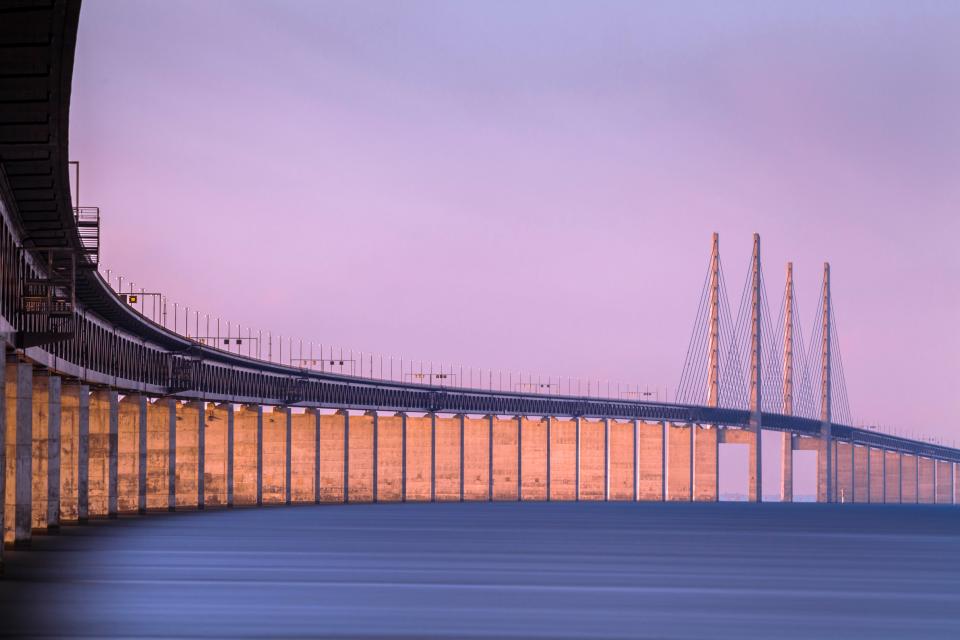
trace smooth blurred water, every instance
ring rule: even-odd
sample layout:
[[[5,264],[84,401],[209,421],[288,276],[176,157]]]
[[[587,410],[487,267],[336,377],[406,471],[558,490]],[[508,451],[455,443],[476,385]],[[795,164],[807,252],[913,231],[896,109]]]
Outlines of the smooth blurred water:
[[[960,638],[960,508],[795,504],[476,503],[281,507],[156,515],[66,528],[60,535],[37,537],[30,552],[7,552],[7,575],[0,582],[0,632],[6,635],[204,637],[459,638]]]

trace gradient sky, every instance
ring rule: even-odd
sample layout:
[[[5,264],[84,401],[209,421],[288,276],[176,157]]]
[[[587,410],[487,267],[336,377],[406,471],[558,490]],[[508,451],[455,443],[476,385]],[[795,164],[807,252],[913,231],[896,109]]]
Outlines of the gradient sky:
[[[960,2],[647,3],[631,2],[166,2],[85,0],[80,21],[71,121],[71,158],[82,161],[82,203],[103,208],[103,265],[182,304],[241,323],[324,343],[429,360],[676,387],[707,263],[711,231],[718,231],[730,288],[739,292],[754,230],[761,234],[771,301],[779,301],[784,262],[793,259],[804,326],[809,332],[824,259],[829,260],[851,404],[857,419],[954,440],[960,408],[960,257]]]

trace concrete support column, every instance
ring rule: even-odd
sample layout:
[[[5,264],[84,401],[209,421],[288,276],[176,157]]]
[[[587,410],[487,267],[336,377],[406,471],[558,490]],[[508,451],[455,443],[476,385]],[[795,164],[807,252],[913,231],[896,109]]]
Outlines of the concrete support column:
[[[662,433],[661,438],[661,501],[667,501],[668,497],[667,487],[668,465],[668,426],[666,421],[662,421],[661,426]]]
[[[852,444],[853,470],[853,488],[852,501],[856,503],[869,503],[870,481],[870,465],[869,452],[867,446]]]
[[[719,430],[717,426],[693,425],[694,439],[693,445],[694,459],[692,467],[693,475],[693,498],[697,501],[717,502],[719,498],[718,492],[719,480]]]
[[[884,462],[885,484],[884,494],[886,503],[893,503],[897,504],[901,502],[901,480],[900,455],[896,452],[884,450]]]
[[[898,470],[897,474],[898,480],[898,503],[903,503],[903,487],[904,483],[903,472],[903,453],[899,451],[897,464]]]
[[[936,467],[936,486],[935,490],[936,500],[937,504],[952,504],[953,500],[953,468],[950,462],[942,460],[935,461]]]
[[[49,499],[50,475],[53,470],[50,455],[52,447],[50,440],[50,409],[49,378],[48,373],[39,367],[33,371],[32,420],[32,482],[31,529],[36,530],[44,530],[48,527],[49,509]]]
[[[407,414],[401,412],[399,415],[401,419],[401,502],[407,502]],[[490,478],[489,499],[492,500],[492,416],[490,416]]]
[[[759,426],[754,426],[750,432],[748,462],[748,502],[762,502],[761,451],[761,438],[762,428]]]
[[[604,501],[609,501],[610,497],[610,422],[608,418],[604,418],[603,422],[604,430]]]
[[[869,472],[869,494],[868,498],[870,503],[882,503],[886,502],[885,491],[886,478],[885,477],[885,454],[883,450],[875,447],[869,447],[867,453]]]
[[[516,496],[517,501],[522,501],[523,497],[522,477],[523,475],[523,454],[522,450],[523,436],[523,417],[518,415],[515,419],[517,423],[516,427],[517,439],[516,437],[517,444],[516,457],[517,461],[516,468]]]
[[[639,429],[639,420],[633,419],[633,450],[632,454],[633,462],[633,502],[639,501],[639,493],[640,475],[639,471],[640,467]]]
[[[108,492],[108,517],[116,518],[118,514],[118,480],[119,466],[118,462],[119,446],[119,400],[117,391],[112,389],[107,392],[108,402],[108,452],[109,460],[108,471],[109,475]]]
[[[6,391],[5,387],[6,373],[6,360],[4,366],[0,368],[0,386],[3,386],[3,393],[0,393],[0,415],[2,419],[0,423],[0,576],[4,570],[3,566],[5,541],[6,521],[6,477],[7,473],[6,452]],[[6,359],[6,347],[4,350]]]
[[[577,417],[575,420],[576,432],[575,439],[576,443],[575,464],[575,500],[579,502],[581,494],[581,418]]]
[[[321,413],[316,409],[313,414],[315,419],[315,437],[314,460],[314,500],[316,504],[320,504],[321,500]]]
[[[224,403],[217,406],[226,413],[227,426],[226,445],[226,476],[225,480],[226,488],[226,507],[231,509],[234,505],[234,468],[235,460],[234,407],[232,403]]]
[[[372,499],[373,503],[379,502],[379,414],[375,411],[370,411],[367,415],[371,416],[373,423],[373,436],[372,455],[373,459],[372,468]],[[461,473],[460,478],[460,501],[463,501],[463,417],[460,415],[460,469]]]
[[[285,423],[285,487],[284,502],[289,506],[292,502],[292,484],[293,476],[292,472],[293,464],[293,436],[292,413],[290,407],[285,407],[280,410],[284,413]]]
[[[62,457],[61,426],[61,378],[57,376],[48,376],[48,414],[49,418],[48,427],[48,463],[47,496],[47,528],[58,528],[60,524],[61,468]]]
[[[429,415],[430,425],[430,502],[436,502],[436,497],[437,462],[436,449],[436,414],[431,411]]]
[[[951,504],[957,504],[956,479],[957,476],[960,471],[960,466],[955,463],[951,463],[952,472],[951,475]]]
[[[197,509],[202,511],[205,507],[206,447],[206,417],[205,404],[202,400],[191,404],[195,406],[197,415]]]
[[[32,364],[9,361],[5,367],[5,463],[4,543],[16,547],[29,545],[31,536],[32,514],[32,471],[33,375]]]
[[[866,454],[866,497],[865,502],[870,503],[871,501],[872,484],[871,467],[872,462],[871,459],[869,445],[864,447]]]
[[[546,425],[546,501],[552,501],[552,472],[551,470],[553,465],[551,448],[552,434],[552,424],[553,418],[549,416],[545,417]]]
[[[118,436],[118,396],[116,390],[99,388],[90,393],[90,434],[90,516],[116,518],[118,511]]]
[[[459,501],[463,503],[465,495],[465,418],[464,414],[458,414],[459,430],[459,441],[460,447],[459,456]]]
[[[175,476],[174,481],[175,507],[190,509],[203,507],[203,478],[205,474],[204,425],[204,404],[201,400],[179,403],[173,401],[175,442]]]
[[[144,395],[130,396],[136,400],[138,447],[138,474],[137,485],[138,489],[137,504],[137,512],[144,515],[147,511],[148,479],[148,428],[147,399]]]
[[[263,407],[260,405],[256,405],[256,499],[256,506],[262,506],[263,502]]]
[[[168,431],[168,511],[175,511],[177,502],[177,403],[175,399],[170,398],[165,398],[156,402],[165,404],[167,409]]]
[[[667,488],[667,499],[671,501],[692,501],[691,471],[693,467],[691,437],[692,425],[680,425],[668,424],[666,428],[667,437],[666,442],[667,464],[666,468]]]
[[[830,502],[833,497],[835,487],[832,476],[833,472],[833,467],[832,460],[834,445],[832,438],[828,436],[821,436],[818,440],[817,469],[817,502],[822,503]]]
[[[208,402],[202,407],[203,421],[202,429],[203,437],[203,508],[230,506],[231,449],[232,437],[230,421],[230,404]]]
[[[144,511],[146,506],[145,467],[146,453],[143,441],[146,433],[141,434],[141,396],[134,394],[128,394],[118,404],[118,461],[117,500],[119,513],[136,513],[140,511],[142,496]]]
[[[349,479],[350,449],[349,445],[350,437],[350,416],[348,410],[340,410],[336,414],[342,416],[343,422],[343,502],[348,504],[349,500]]]
[[[781,435],[781,469],[780,498],[782,502],[793,502],[793,459],[794,437],[791,432],[783,432]]]
[[[0,383],[3,387],[3,393],[0,393],[0,415],[2,419],[0,423],[0,575],[3,575],[3,561],[6,533],[6,483],[7,467],[6,444],[6,382],[6,360],[0,370]],[[6,347],[4,350],[6,359]]]
[[[935,462],[933,459],[924,457],[917,457],[918,469],[918,503],[931,504],[935,502]]]
[[[688,467],[689,471],[688,483],[689,489],[689,501],[694,501],[695,479],[695,472],[696,466],[695,462],[696,454],[696,437],[697,425],[692,423],[689,426],[690,430],[689,435],[689,463]]]

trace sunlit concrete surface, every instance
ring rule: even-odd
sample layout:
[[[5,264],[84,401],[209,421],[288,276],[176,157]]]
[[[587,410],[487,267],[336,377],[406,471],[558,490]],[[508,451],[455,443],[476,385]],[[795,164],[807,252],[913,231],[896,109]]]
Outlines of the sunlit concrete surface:
[[[586,503],[504,503],[313,506],[168,513],[64,527],[59,536],[35,536],[32,551],[8,551],[5,580],[0,582],[2,635],[218,637],[437,638],[960,638],[960,512],[950,507],[792,504]]]

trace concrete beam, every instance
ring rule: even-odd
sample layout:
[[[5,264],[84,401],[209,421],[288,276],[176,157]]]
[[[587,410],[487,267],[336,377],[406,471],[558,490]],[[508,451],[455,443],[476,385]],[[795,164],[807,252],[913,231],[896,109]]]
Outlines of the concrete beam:
[[[549,448],[547,419],[533,419],[524,417],[520,419],[520,427],[522,436],[520,440],[521,448],[520,461],[521,476],[520,499],[525,500],[544,501],[548,499],[548,480],[549,469],[548,452]]]

